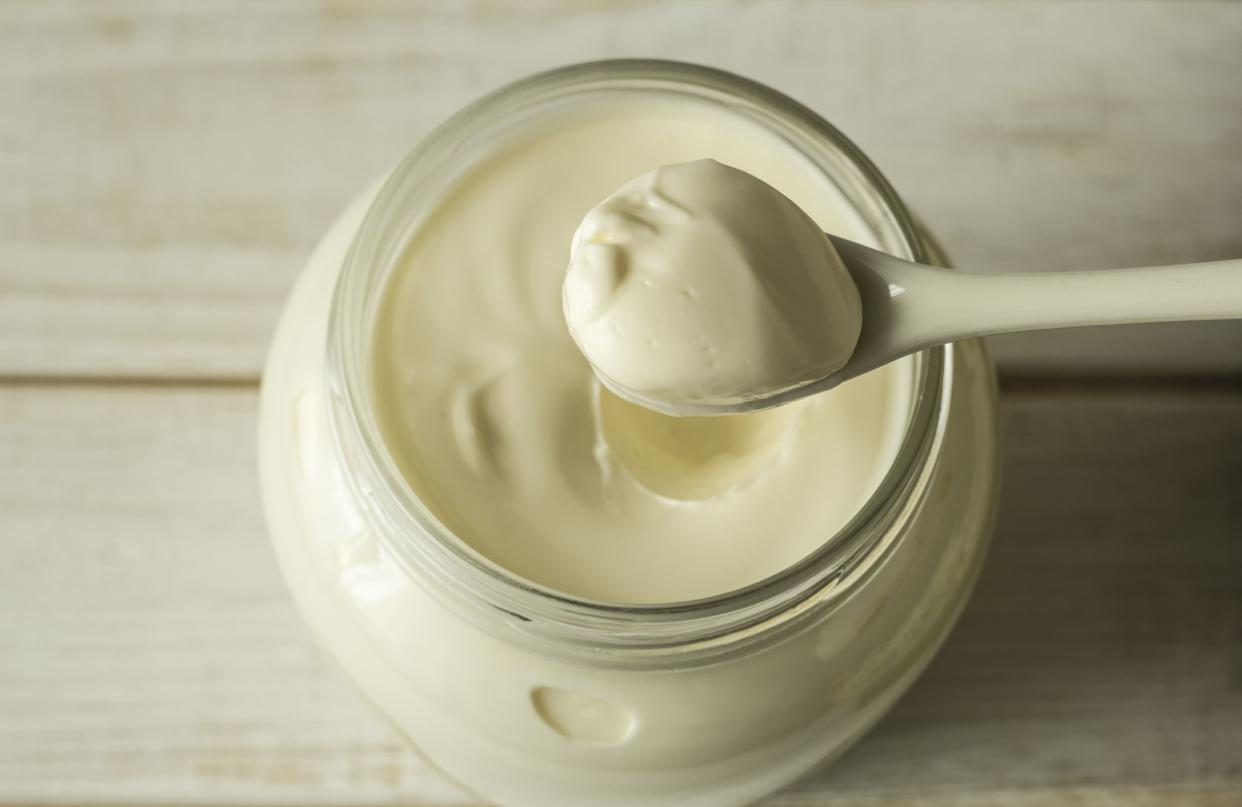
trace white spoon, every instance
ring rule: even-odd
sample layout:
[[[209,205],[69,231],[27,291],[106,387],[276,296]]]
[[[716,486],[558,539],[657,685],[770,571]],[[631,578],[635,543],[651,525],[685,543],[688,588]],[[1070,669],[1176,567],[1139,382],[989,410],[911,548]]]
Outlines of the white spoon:
[[[603,384],[618,396],[670,416],[755,412],[816,394],[901,357],[956,340],[993,334],[1080,326],[1165,321],[1242,318],[1242,260],[1117,270],[1015,274],[981,274],[947,270],[903,260],[829,233],[827,244],[817,224],[777,191],[745,172],[708,160],[663,167],[629,182],[589,213],[575,236],[565,288],[566,323]]]
[[[863,310],[861,336],[847,363],[838,371],[797,388],[742,402],[670,405],[656,400],[636,400],[620,388],[613,392],[669,415],[723,414],[758,411],[828,390],[847,380],[917,351],[962,339],[996,334],[1095,325],[1242,318],[1242,260],[1124,269],[1043,273],[980,274],[956,271],[910,262],[830,234],[832,241],[859,290]]]
[[[1096,325],[1242,318],[1242,260],[1124,269],[1043,273],[980,274],[949,270],[904,260],[829,233],[832,242],[858,288],[862,304],[862,329],[852,355],[840,370],[795,388],[742,401],[674,403],[639,395],[602,377],[601,381],[616,395],[653,410],[674,416],[731,414],[759,411],[823,392],[845,381],[912,353],[958,340],[996,334]]]

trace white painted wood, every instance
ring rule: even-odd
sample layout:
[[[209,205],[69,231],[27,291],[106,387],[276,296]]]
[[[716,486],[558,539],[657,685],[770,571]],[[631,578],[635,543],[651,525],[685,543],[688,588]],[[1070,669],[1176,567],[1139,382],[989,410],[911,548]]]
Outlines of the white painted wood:
[[[962,265],[1031,270],[1168,263],[1242,256],[1242,5],[1229,3],[887,2],[522,3],[262,2],[14,2],[0,3],[0,378],[0,392],[0,804],[403,804],[465,807],[474,801],[422,765],[311,643],[283,590],[262,531],[253,468],[253,390],[268,333],[301,260],[340,207],[438,121],[472,98],[519,75],[572,61],[613,56],[675,57],[729,68],[781,88],[836,122],[874,157]],[[935,805],[1232,805],[1242,802],[1242,654],[1238,631],[1242,613],[1242,397],[1236,392],[1182,394],[1154,389],[1112,394],[1018,392],[1007,400],[1007,490],[996,547],[961,626],[921,682],[876,731],[834,766],[768,801],[772,807]],[[1242,371],[1242,328],[1233,323],[1007,337],[995,343],[1004,367],[1014,372],[1187,374]],[[226,379],[229,385],[178,386],[175,379]]]
[[[339,207],[445,116],[481,93],[530,72],[577,60],[622,56],[665,56],[716,65],[765,81],[810,105],[858,140],[964,265],[1019,270],[1090,268],[1242,257],[1242,46],[1242,4],[1210,2],[805,2],[588,3],[180,2],[118,1],[0,3],[0,375],[255,377],[278,305],[300,262]],[[995,343],[1004,367],[1018,371],[1187,373],[1242,370],[1242,324],[1220,323],[1009,337]]]
[[[0,374],[42,378],[70,375],[95,377],[255,379],[285,293],[300,267],[301,256],[269,247],[53,245],[0,245]]]
[[[427,804],[464,804],[470,801],[427,771],[313,646],[281,584],[260,520],[253,450],[254,390],[121,389],[35,386],[0,389],[0,648],[0,803],[381,803],[401,794]]]
[[[422,766],[311,643],[282,587],[261,525],[253,464],[254,391],[248,388],[21,384],[0,390],[0,804],[403,804],[463,807],[473,801]],[[1242,533],[1242,393],[1018,393],[1006,399],[1007,477],[998,535],[976,595],[944,651],[889,718],[836,765],[766,802],[771,807],[895,807],[899,805],[1230,805],[1242,802],[1242,690],[1238,685]]]

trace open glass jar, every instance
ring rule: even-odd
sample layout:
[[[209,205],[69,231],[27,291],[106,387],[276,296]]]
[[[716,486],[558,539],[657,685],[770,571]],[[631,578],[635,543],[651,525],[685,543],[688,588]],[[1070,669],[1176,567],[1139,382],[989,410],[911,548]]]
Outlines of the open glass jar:
[[[514,807],[617,805],[741,805],[766,795],[838,753],[876,721],[918,675],[946,635],[966,599],[985,549],[996,498],[995,396],[992,369],[978,342],[957,343],[914,356],[908,421],[895,461],[875,492],[850,522],[805,559],[746,588],[698,600],[654,605],[622,605],[575,598],[522,579],[473,551],[439,522],[396,470],[378,425],[372,391],[369,329],[390,272],[410,233],[434,212],[436,198],[501,133],[548,112],[614,92],[684,95],[717,104],[778,134],[847,199],[877,245],[898,256],[934,263],[933,247],[880,174],[847,139],[813,113],[766,87],[720,72],[673,63],[624,61],[569,67],[519,82],[476,102],[428,137],[385,181],[346,210],[320,245],[292,294],[275,337],[264,379],[260,419],[260,467],[265,509],[278,556],[297,603],[319,638],[365,693],[435,766],[483,798]]]

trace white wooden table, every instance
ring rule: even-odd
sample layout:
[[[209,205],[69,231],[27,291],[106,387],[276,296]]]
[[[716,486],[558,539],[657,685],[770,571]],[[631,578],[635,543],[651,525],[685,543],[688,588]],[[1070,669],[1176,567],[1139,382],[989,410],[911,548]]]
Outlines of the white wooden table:
[[[718,65],[764,80],[812,105],[857,139],[968,268],[1083,268],[1242,256],[1242,5],[1223,3],[523,3],[323,3],[17,2],[0,3],[0,767],[0,804],[471,804],[417,761],[310,641],[279,581],[259,517],[252,446],[258,367],[281,300],[306,253],[339,207],[439,120],[479,93],[538,68],[603,56],[668,56]],[[1242,325],[1223,323],[1021,337],[996,343],[1005,377],[1006,487],[994,549],[963,622],[926,675],[875,732],[834,766],[768,801],[767,805],[1242,805]]]

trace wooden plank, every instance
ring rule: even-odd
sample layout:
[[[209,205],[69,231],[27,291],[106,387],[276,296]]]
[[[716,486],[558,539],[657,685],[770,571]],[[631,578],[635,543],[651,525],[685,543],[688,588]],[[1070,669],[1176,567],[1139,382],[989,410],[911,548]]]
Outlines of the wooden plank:
[[[1210,392],[1189,396],[1153,389],[1115,393],[1027,393],[1005,397],[1005,482],[995,542],[974,596],[950,640],[924,676],[877,731],[826,774],[799,789],[804,793],[884,793],[952,802],[952,794],[982,786],[989,795],[1013,794],[1015,803],[1040,804],[1037,794],[1051,786],[1079,793],[1078,803],[1225,803],[1242,798],[1242,541],[1242,394]],[[1152,790],[1132,802],[1124,787]]]
[[[10,376],[50,378],[66,375],[91,377],[240,379],[254,381],[283,300],[300,264],[300,257],[277,249],[216,246],[101,247],[48,245],[39,247],[19,246],[0,247],[3,291],[0,295],[0,371]]]
[[[0,803],[371,804],[469,805],[470,799],[429,772],[314,647],[285,594],[262,532],[253,464],[254,392],[250,388],[25,384],[0,387],[0,657]],[[1006,398],[1006,485],[996,544],[963,621],[925,676],[874,733],[832,767],[768,801],[771,807],[935,805],[1225,805],[1242,800],[1242,543],[1242,392],[1025,393]]]
[[[253,451],[255,392],[251,389],[124,389],[33,386],[0,390],[0,536],[6,557],[0,572],[0,803],[74,803],[382,803],[400,795],[428,804],[466,804],[470,801],[425,769],[311,643],[279,579],[260,519]]]
[[[964,266],[984,270],[1089,268],[1242,256],[1242,115],[1242,5],[1226,3],[889,2],[528,3],[523,14],[497,4],[163,2],[127,0],[104,3],[5,3],[0,13],[0,375],[255,378],[276,310],[301,261],[338,209],[443,117],[481,93],[526,73],[574,61],[615,56],[667,56],[725,67],[779,87],[839,124],[875,158]],[[1004,366],[1021,372],[1237,372],[1242,370],[1242,325],[1229,323],[1016,337],[996,343]]]

